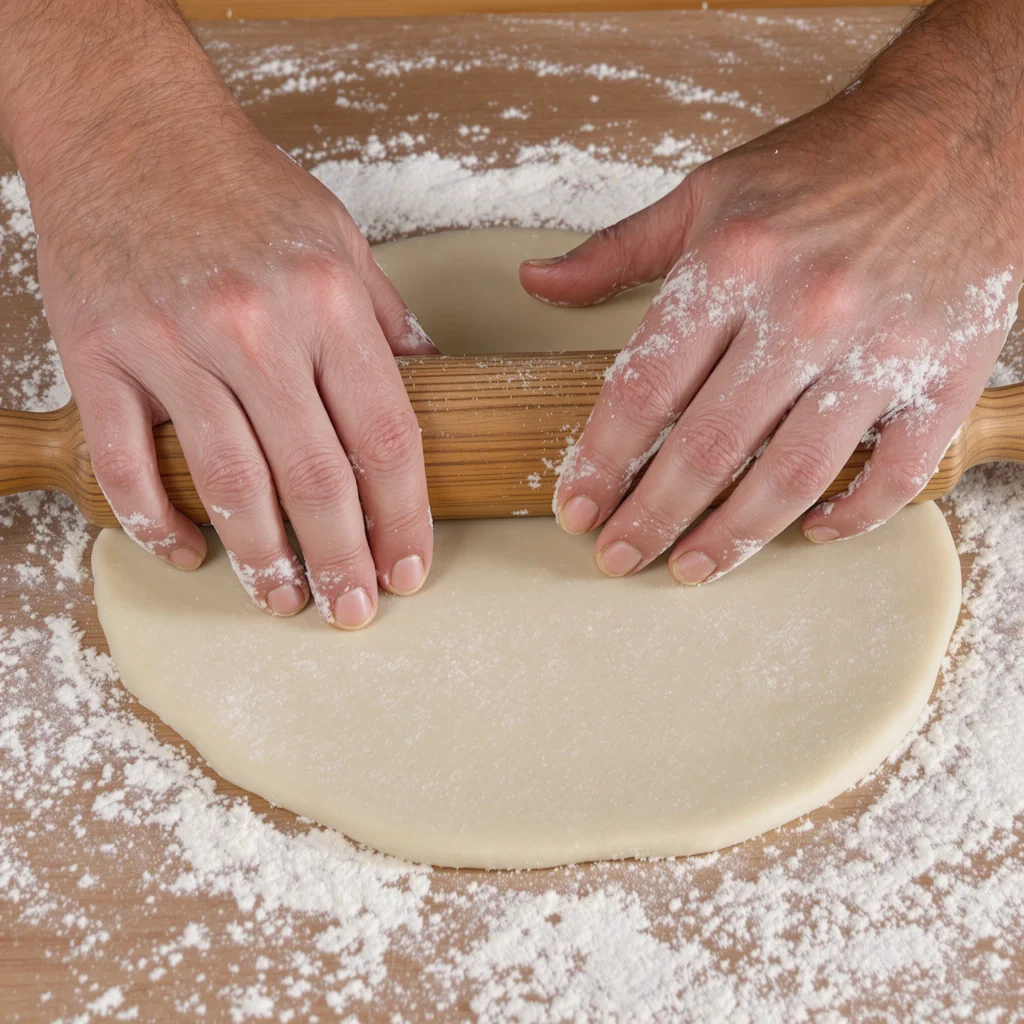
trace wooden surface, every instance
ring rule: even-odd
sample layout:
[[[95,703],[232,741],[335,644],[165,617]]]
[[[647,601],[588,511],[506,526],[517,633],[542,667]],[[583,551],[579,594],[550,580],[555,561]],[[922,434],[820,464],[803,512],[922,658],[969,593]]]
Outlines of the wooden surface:
[[[674,10],[707,8],[736,9],[763,7],[755,0],[610,0],[236,0],[179,0],[179,8],[191,20],[352,18],[359,17],[415,17],[457,14],[520,13],[562,14],[572,12]],[[810,4],[803,0],[781,0],[773,6],[837,8],[848,6],[845,0],[818,0]],[[871,0],[870,6],[903,6],[896,0]]]
[[[532,480],[538,466],[559,463],[565,451],[566,426],[576,435],[589,416],[615,354],[611,352],[577,352],[563,356],[522,353],[485,357],[474,356],[408,357],[399,361],[401,375],[421,430],[430,505],[434,519],[499,518],[525,514],[551,516],[554,479]],[[35,490],[58,490],[71,497],[88,521],[99,528],[119,525],[93,472],[76,407],[72,403],[57,412],[37,414],[0,410],[0,496]],[[988,461],[1024,462],[1024,383],[986,391],[915,501],[937,500],[951,491],[967,469]],[[213,522],[197,492],[172,424],[158,426],[154,435],[161,477],[172,503],[198,524]],[[821,496],[839,495],[857,479],[872,451],[862,444]]]
[[[396,35],[392,22],[201,26],[200,35],[263,131],[307,162],[327,156],[354,155],[371,135],[387,138],[407,128],[408,118],[426,109],[440,116],[419,123],[429,148],[464,153],[475,145],[456,130],[466,120],[492,129],[479,152],[509,163],[520,145],[560,138],[579,143],[595,137],[578,133],[581,122],[591,123],[617,154],[646,159],[663,134],[692,135],[716,152],[814,105],[843,83],[906,15],[906,9],[768,16],[758,21],[736,14],[602,16],[596,19],[471,19],[413,23]],[[198,990],[210,1021],[229,1020],[227,996],[242,984],[280,989],[294,969],[277,951],[287,947],[297,958],[311,953],[325,922],[293,915],[268,967],[259,947],[218,945],[162,977],[126,973],[125,963],[196,921],[218,932],[239,913],[230,893],[174,891],[139,882],[176,857],[171,830],[150,829],[141,839],[95,823],[92,794],[83,788],[63,796],[67,813],[56,833],[19,832],[39,886],[111,922],[100,956],[85,956],[73,927],[24,920],[16,907],[0,903],[0,1005],[4,1021],[71,1020],[108,986],[124,985],[127,1002],[144,1022],[199,1018],[186,1001]],[[252,74],[271,47],[276,58],[304,52],[323,59],[355,43],[367,53],[386,51],[413,62],[427,52],[466,60],[514,45],[521,56],[583,65],[602,61],[644,67],[652,79],[598,82],[575,75],[552,81],[525,69],[485,62],[459,75],[436,70],[364,79],[360,105],[341,108],[332,89],[295,91]],[[620,884],[651,906],[667,904],[670,868],[656,864],[617,864],[482,880],[473,872],[434,872],[430,898],[469,935],[480,923],[459,918],[469,886],[491,885],[511,893]],[[0,287],[0,344],[6,370],[0,385],[0,403],[11,406],[23,393],[48,336],[38,299],[17,287]],[[40,584],[26,605],[25,585],[7,571],[0,586],[0,613],[4,627],[19,627],[53,613],[70,614],[84,631],[83,644],[105,649],[88,584]],[[418,1003],[426,960],[406,949],[387,953],[386,969],[401,986],[393,1001],[349,1006],[362,1020],[427,1019],[430,1013]],[[763,866],[810,855],[808,833],[788,829],[729,851],[728,866],[733,879],[755,879]],[[899,996],[868,975],[861,990],[830,1019],[901,1020]],[[816,830],[829,821],[855,820],[880,790],[889,768],[809,817]],[[706,101],[679,103],[657,83],[679,75],[681,67],[696,84],[743,95],[745,106]],[[2,560],[7,569],[37,558],[38,537],[24,515],[4,529]],[[981,972],[975,1006],[1004,1009],[1021,976],[1019,963],[996,980]],[[284,834],[308,828],[291,815],[214,778],[218,794],[244,799]],[[0,794],[0,830],[24,826],[25,814],[10,792]],[[191,749],[142,708],[132,708],[162,742],[189,755]],[[469,1019],[472,991],[460,991],[434,1019]],[[699,901],[721,882],[721,862],[702,871],[690,895]],[[324,993],[314,988],[304,1019],[335,1020]],[[499,115],[510,102],[530,104],[531,118],[509,123]],[[85,897],[76,880],[86,868],[96,881]],[[94,854],[102,840],[115,844],[116,857]],[[14,257],[0,264],[0,286],[13,271]],[[703,1021],[723,1020],[722,1013],[710,1007]],[[46,679],[42,653],[36,669]]]

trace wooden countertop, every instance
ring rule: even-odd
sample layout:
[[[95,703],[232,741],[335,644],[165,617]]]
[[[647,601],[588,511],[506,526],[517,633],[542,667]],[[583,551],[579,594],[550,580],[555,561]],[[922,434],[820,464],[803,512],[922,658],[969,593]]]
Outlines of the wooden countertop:
[[[225,22],[197,25],[199,34],[262,130],[285,149],[301,149],[308,156],[355,155],[370,136],[393,137],[421,110],[438,111],[441,116],[417,123],[427,147],[442,153],[480,151],[510,161],[519,146],[560,138],[576,143],[604,140],[623,157],[658,161],[651,148],[664,135],[695,138],[715,153],[809,108],[840,87],[906,16],[907,8],[878,8],[745,14],[737,12],[411,20],[398,32],[393,21],[258,23]],[[124,1009],[137,1005],[141,1021],[198,1017],[196,993],[210,1020],[228,1020],[240,988],[281,991],[302,957],[312,952],[324,922],[294,914],[268,965],[257,948],[216,946],[183,972],[126,973],[125,958],[154,949],[193,922],[215,929],[240,916],[230,893],[213,895],[145,886],[138,880],[175,855],[172,832],[149,831],[144,840],[125,843],[116,860],[91,855],[103,835],[118,836],[91,814],[95,794],[84,789],[63,797],[68,829],[57,836],[25,839],[24,851],[36,879],[70,907],[86,902],[94,913],[116,922],[104,940],[102,955],[85,954],[73,929],[22,917],[17,906],[0,901],[0,1002],[5,1020],[96,1019],[106,1011],[86,1008],[112,986],[122,986]],[[252,73],[272,46],[276,57],[305,53],[326,56],[356,44],[364,55],[382,51],[413,62],[426,52],[467,59],[464,71],[412,70],[397,76],[365,76],[357,105],[339,106],[332,87],[303,90],[281,86],[284,73]],[[617,864],[486,880],[473,872],[434,872],[431,885],[440,909],[446,896],[456,923],[468,886],[492,884],[506,893],[617,884],[655,903],[667,871],[653,864]],[[362,1019],[463,1019],[472,1016],[473,985],[463,985],[447,1008],[422,1005],[420,984],[431,955],[395,948],[383,957],[393,983],[385,997],[339,1003]],[[38,300],[12,283],[12,261],[0,262],[0,354],[4,359],[3,395],[10,401],[48,336]],[[105,649],[87,583],[58,588],[50,581],[33,591],[30,604],[35,623],[47,614],[70,613],[85,632],[84,643]],[[471,60],[515,45],[518,54],[569,65],[632,65],[649,72],[648,80],[601,80],[571,73],[552,81],[528,69]],[[809,817],[813,825],[854,817],[871,803],[889,769]],[[840,1010],[864,1020],[899,1019],[899,999],[865,979],[863,992]],[[745,103],[681,102],[650,83],[683,75],[698,85],[736,92]],[[31,562],[38,539],[24,516],[3,531],[3,568]],[[23,582],[5,570],[0,585],[0,615],[4,628],[28,625]],[[758,839],[728,852],[728,871],[733,879],[753,878],[766,862],[766,841]],[[978,977],[986,989],[974,1006],[1011,1007],[1021,963],[999,981]],[[315,983],[304,1000],[281,1002],[272,1013],[299,1005],[298,1019],[342,1017]],[[805,835],[790,827],[768,837],[773,864],[801,854]],[[254,797],[239,797],[287,833],[304,827],[291,815]],[[25,828],[24,805],[10,793],[0,794],[0,828]],[[133,709],[161,741],[189,754],[187,746],[143,709]],[[700,874],[698,898],[714,891],[725,868],[721,860]],[[530,106],[529,119],[509,121],[500,114],[511,102]],[[490,130],[485,144],[457,132],[466,121]],[[226,5],[196,0],[191,9],[205,13]],[[85,869],[95,879],[85,897],[78,880]],[[233,787],[214,778],[218,793],[239,796]],[[580,124],[594,121],[599,134],[581,135]],[[706,1020],[725,1019],[725,1012],[708,1006]],[[294,4],[288,9],[313,13],[318,4]],[[12,170],[0,155],[0,174]]]
[[[419,17],[458,14],[562,14],[570,11],[575,12],[705,9],[747,9],[764,7],[754,0],[593,0],[181,0],[178,7],[191,20],[214,20],[382,17]],[[820,0],[810,5],[804,0],[782,0],[772,5],[779,8],[800,7],[836,8],[849,6],[842,0]],[[867,6],[905,6],[894,0],[872,0]]]

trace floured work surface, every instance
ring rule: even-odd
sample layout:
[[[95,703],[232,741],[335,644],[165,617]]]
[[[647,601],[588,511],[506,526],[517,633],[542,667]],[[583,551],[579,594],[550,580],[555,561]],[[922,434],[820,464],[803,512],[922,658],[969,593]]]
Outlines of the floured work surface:
[[[89,652],[101,642],[86,568],[91,533],[63,500],[5,499],[2,504],[3,686],[0,971],[5,1019],[31,1020],[137,1011],[139,1019],[207,1018],[382,1019],[601,1017],[779,1020],[831,1010],[853,1019],[980,1019],[995,1009],[1011,1020],[1019,1007],[1024,882],[1021,664],[1024,622],[1024,483],[1017,468],[971,471],[946,509],[970,577],[954,654],[916,741],[873,779],[799,823],[719,855],[508,874],[413,869],[373,855],[203,775],[200,759],[125,697],[106,663]],[[419,230],[509,221],[590,229],[655,198],[694,162],[815,104],[862,64],[904,11],[761,14],[716,13],[622,17],[440,20],[397,30],[394,22],[333,26],[227,24],[201,34],[262,128],[340,191],[374,241],[395,237],[402,222]],[[0,176],[0,284],[3,405],[52,408],[64,400],[32,280],[32,238],[17,182]],[[1023,377],[1021,333],[1012,335],[996,382]]]
[[[103,531],[91,558],[98,611],[117,666],[128,689],[196,746],[214,768],[237,784],[382,851],[429,864],[491,868],[532,868],[609,858],[702,853],[733,845],[815,809],[875,769],[913,727],[926,703],[960,608],[960,564],[941,512],[930,504],[906,510],[877,532],[827,547],[811,546],[795,527],[712,587],[682,588],[668,574],[664,559],[630,580],[608,581],[593,567],[592,538],[568,538],[548,519],[437,523],[434,572],[416,599],[384,598],[374,627],[343,639],[322,623],[313,606],[296,618],[269,622],[248,600],[211,531],[211,557],[198,573],[182,574],[154,559],[118,530]],[[518,261],[571,247],[579,239],[569,233],[497,229],[443,233],[382,246],[376,257],[442,351],[474,355],[526,344],[539,351],[620,346],[637,325],[648,295],[626,295],[595,309],[564,310],[533,301],[518,288]]]

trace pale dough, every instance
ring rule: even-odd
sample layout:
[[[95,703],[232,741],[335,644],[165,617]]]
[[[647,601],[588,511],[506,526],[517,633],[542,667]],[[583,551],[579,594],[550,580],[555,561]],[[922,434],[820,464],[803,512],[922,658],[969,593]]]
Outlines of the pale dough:
[[[383,851],[434,865],[534,867],[602,858],[693,853],[729,846],[825,804],[878,765],[914,726],[928,698],[959,609],[960,565],[943,516],[932,503],[908,509],[877,531],[848,542],[814,547],[793,530],[719,582],[702,588],[680,588],[660,563],[632,580],[604,580],[593,567],[590,538],[568,538],[548,519],[438,523],[433,571],[427,588],[414,599],[383,598],[377,622],[363,633],[338,633],[322,623],[312,608],[293,620],[272,620],[251,605],[211,532],[208,565],[193,575],[170,569],[112,529],[99,535],[93,553],[96,600],[104,630],[126,686],[200,751],[223,777]],[[552,255],[565,245],[555,233],[493,231],[417,240],[378,250],[378,258],[428,328],[445,348],[465,350],[474,336],[494,349],[566,347],[565,325],[578,319],[586,348],[622,344],[643,305],[620,303],[614,339],[601,334],[606,311],[569,312],[535,305],[518,294],[514,266],[523,255]],[[477,289],[492,273],[502,286],[482,299]],[[446,332],[445,309],[462,317],[461,332]],[[534,316],[526,331],[517,319],[519,309]]]

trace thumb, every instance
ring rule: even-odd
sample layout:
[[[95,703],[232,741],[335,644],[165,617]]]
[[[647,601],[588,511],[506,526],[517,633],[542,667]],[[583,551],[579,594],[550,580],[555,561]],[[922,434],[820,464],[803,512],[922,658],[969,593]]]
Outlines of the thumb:
[[[685,180],[679,187],[650,206],[596,233],[565,255],[547,259],[527,260],[520,265],[520,283],[526,291],[539,300],[558,305],[581,306],[598,304],[629,288],[653,281],[665,275],[685,249],[693,217],[692,193]]]

